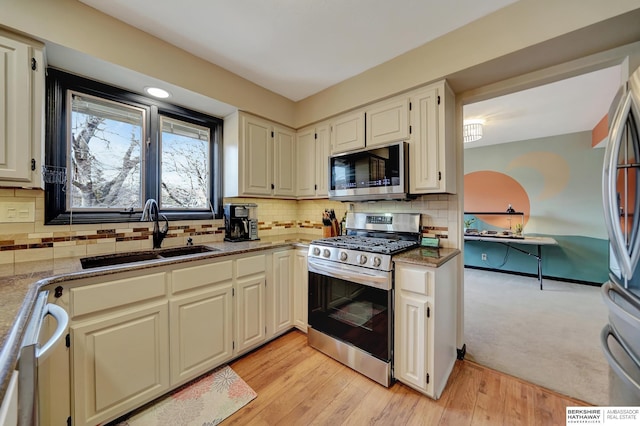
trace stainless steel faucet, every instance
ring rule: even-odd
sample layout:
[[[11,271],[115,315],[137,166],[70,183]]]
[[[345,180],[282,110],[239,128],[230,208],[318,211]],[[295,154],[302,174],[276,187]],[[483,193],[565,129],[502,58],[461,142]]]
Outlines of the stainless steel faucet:
[[[159,214],[159,210],[158,205],[155,199],[148,199],[142,212],[141,221],[154,221],[152,240],[153,240],[153,249],[160,249],[162,241],[167,235],[169,226],[168,220],[165,215]],[[164,218],[165,224],[162,230],[160,230],[159,223],[160,217]]]

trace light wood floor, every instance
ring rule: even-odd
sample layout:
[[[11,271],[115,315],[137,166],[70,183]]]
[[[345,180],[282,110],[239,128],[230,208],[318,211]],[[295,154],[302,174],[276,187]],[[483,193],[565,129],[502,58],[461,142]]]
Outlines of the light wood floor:
[[[224,421],[223,425],[312,425],[369,425],[509,425],[565,425],[565,407],[586,404],[467,361],[458,361],[441,398],[435,401],[398,382],[387,389],[346,367],[307,345],[306,335],[298,331],[293,331],[234,362],[230,365],[258,394],[256,399]]]

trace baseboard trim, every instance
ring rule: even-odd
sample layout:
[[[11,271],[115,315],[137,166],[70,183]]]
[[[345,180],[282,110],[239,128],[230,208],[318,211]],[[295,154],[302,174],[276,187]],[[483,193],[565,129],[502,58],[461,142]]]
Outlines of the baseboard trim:
[[[473,269],[482,270],[501,273],[513,275],[523,276],[537,278],[537,274],[514,271],[501,270],[497,269],[477,266],[469,265],[465,265],[464,267],[469,269]],[[604,283],[569,279],[565,278],[545,275],[543,273],[543,279],[550,279],[556,281],[566,282],[599,287]]]

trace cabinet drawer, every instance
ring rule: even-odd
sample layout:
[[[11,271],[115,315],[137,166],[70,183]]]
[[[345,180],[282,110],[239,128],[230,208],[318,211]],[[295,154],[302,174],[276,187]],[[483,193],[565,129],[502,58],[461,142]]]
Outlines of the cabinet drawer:
[[[236,260],[237,275],[236,273],[237,278],[265,272],[266,270],[266,260],[265,255],[259,255],[255,256],[247,257]]]
[[[172,292],[175,293],[203,286],[232,280],[232,260],[211,264],[198,266],[177,270],[172,272]]]
[[[166,292],[165,273],[157,273],[149,275],[106,282],[98,284],[81,287],[72,288],[70,291],[70,314],[72,318],[91,313],[97,312],[108,309],[165,296]]]
[[[416,267],[401,265],[396,270],[395,279],[396,285],[399,289],[429,296],[433,295],[434,271],[423,267]]]

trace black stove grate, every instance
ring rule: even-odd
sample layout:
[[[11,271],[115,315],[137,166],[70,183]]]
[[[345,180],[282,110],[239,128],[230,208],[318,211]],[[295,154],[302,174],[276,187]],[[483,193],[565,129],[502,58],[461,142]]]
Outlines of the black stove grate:
[[[354,250],[359,250],[365,252],[388,254],[395,254],[417,246],[418,242],[415,240],[408,240],[385,238],[381,238],[357,236],[337,236],[314,241],[313,243],[316,244]]]

